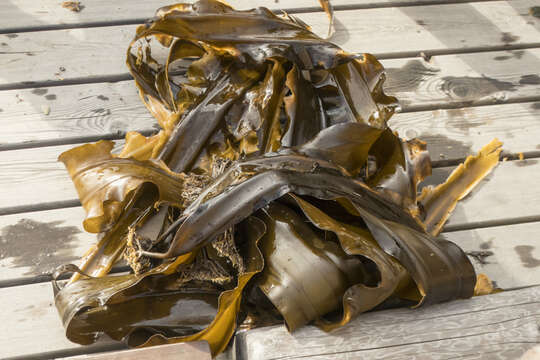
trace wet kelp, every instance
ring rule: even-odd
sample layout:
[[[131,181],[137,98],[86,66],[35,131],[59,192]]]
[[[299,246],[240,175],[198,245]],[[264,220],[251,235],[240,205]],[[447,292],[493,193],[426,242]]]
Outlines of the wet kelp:
[[[417,197],[417,184],[432,172],[425,144],[418,140],[404,141],[385,124],[398,106],[396,99],[383,94],[384,68],[371,54],[350,54],[312,33],[306,24],[289,15],[277,16],[263,8],[239,12],[216,0],[203,0],[193,4],[178,4],[158,9],[155,19],[139,27],[127,53],[127,64],[146,106],[162,129],[150,137],[128,132],[122,151],[112,154],[113,142],[105,141],[80,146],[62,154],[59,159],[66,165],[87,214],[83,224],[87,231],[99,234],[97,243],[84,255],[80,267],[68,264],[57,272],[75,272],[65,287],[54,282],[56,305],[70,340],[83,344],[93,343],[102,333],[136,347],[183,341],[207,340],[214,355],[224,350],[239,324],[246,327],[283,321],[291,331],[311,322],[328,331],[345,324],[359,314],[370,309],[400,305],[416,306],[472,296],[476,281],[474,268],[459,247],[437,236],[456,202],[496,165],[501,144],[495,141],[457,169],[445,184],[424,191]],[[128,274],[106,276],[114,264],[126,260],[133,270]],[[332,20],[331,6],[322,1]],[[167,50],[160,60],[159,50]]]

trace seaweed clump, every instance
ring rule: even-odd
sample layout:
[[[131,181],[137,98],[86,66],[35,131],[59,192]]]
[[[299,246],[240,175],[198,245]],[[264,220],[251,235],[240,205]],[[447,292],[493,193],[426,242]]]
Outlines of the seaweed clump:
[[[87,214],[83,224],[87,231],[100,234],[98,242],[84,256],[79,267],[67,266],[62,269],[75,272],[64,288],[55,282],[55,302],[70,340],[83,344],[91,343],[104,333],[133,347],[206,339],[214,355],[224,350],[238,325],[252,326],[283,321],[291,331],[311,322],[328,331],[343,325],[365,310],[397,304],[416,306],[472,296],[476,281],[474,269],[461,248],[437,236],[456,202],[496,165],[501,145],[496,140],[456,170],[445,183],[417,194],[417,184],[432,172],[425,143],[418,140],[405,141],[385,125],[398,106],[396,99],[383,93],[384,69],[372,54],[350,54],[312,32],[307,24],[289,15],[277,16],[264,7],[240,12],[216,0],[202,0],[193,4],[178,4],[158,9],[155,19],[139,27],[127,53],[127,63],[145,106],[160,124],[160,132],[148,137],[130,131],[120,152],[112,154],[113,142],[105,141],[79,146],[60,155],[72,179]],[[106,276],[122,258],[133,268],[129,274]],[[324,1],[325,8],[332,20],[331,5]]]

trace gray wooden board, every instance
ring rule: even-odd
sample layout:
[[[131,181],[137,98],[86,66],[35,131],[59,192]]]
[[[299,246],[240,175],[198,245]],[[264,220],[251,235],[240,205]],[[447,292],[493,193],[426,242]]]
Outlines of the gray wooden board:
[[[77,348],[81,346],[70,342],[65,336],[63,327],[54,305],[52,288],[50,282],[23,286],[4,288],[0,289],[0,308],[4,309],[0,331],[0,359],[15,356],[26,356],[31,354]]]
[[[256,329],[237,334],[235,344],[241,359],[251,360],[290,359],[306,358],[315,359],[451,359],[460,358],[489,359],[517,359],[520,355],[540,341],[540,333],[537,325],[540,320],[540,286],[512,291],[415,309],[397,309],[364,314],[354,320],[347,326],[328,334],[312,326],[307,326],[292,334],[288,333],[284,326],[278,326]]]
[[[4,169],[3,178],[0,174],[0,183],[4,182],[3,191],[11,196],[1,199],[0,208],[22,205],[30,205],[42,202],[59,201],[78,198],[76,192],[62,163],[57,161],[58,156],[63,152],[75,147],[72,145],[64,145],[62,146],[55,146],[32,149],[17,150],[0,152],[0,169]],[[117,151],[122,145],[124,141],[117,141],[113,152]],[[21,186],[25,189],[19,187],[22,185],[21,180],[30,187]],[[26,194],[21,193],[15,194],[19,190],[25,191]]]
[[[500,162],[493,172],[481,181],[470,194],[459,202],[446,224],[456,230],[464,226],[478,225],[483,222],[489,222],[494,223],[531,216],[538,216],[540,212],[540,195],[538,191],[537,181],[540,177],[540,161],[536,159],[526,159],[528,160]],[[425,184],[437,184],[443,181],[452,171],[453,167],[435,168],[431,177],[426,179]]]
[[[455,243],[468,253],[477,273],[484,273],[501,288],[505,289],[523,286],[540,285],[540,222],[528,223],[451,232],[443,234],[447,239]]]
[[[537,21],[538,19],[529,20],[520,14],[505,1],[490,2],[370,9],[340,11],[336,13],[336,33],[331,40],[349,51],[382,54],[405,52],[416,52],[447,49],[461,49],[521,44],[540,45],[540,32],[527,21]],[[126,48],[134,34],[135,25],[68,29],[0,35],[0,44],[3,55],[0,61],[3,71],[0,82],[6,88],[7,84],[37,81],[77,79],[84,77],[106,76],[126,73],[124,60]],[[297,14],[299,18],[311,25],[316,32],[322,35],[327,32],[328,18],[321,12]],[[27,71],[36,68],[40,71]]]
[[[104,135],[109,136],[121,131],[152,129],[155,123],[139,98],[133,81],[122,81],[115,83],[102,83],[3,91],[0,97],[0,145],[17,144],[33,141],[62,141],[66,143],[75,138]],[[405,110],[416,107],[458,106],[472,102],[499,102],[514,101],[540,94],[540,81],[535,81],[539,66],[533,59],[540,59],[540,48],[507,52],[492,52],[469,54],[434,56],[428,63],[421,58],[394,59],[381,61],[387,69],[386,91],[399,99]],[[407,131],[417,134],[441,135],[457,142],[469,142],[480,137],[471,137],[471,132],[475,131],[487,136],[513,134],[504,141],[516,151],[529,151],[535,137],[522,138],[512,133],[526,129],[528,133],[534,133],[538,126],[539,102],[497,107],[468,107],[464,109],[421,112],[395,115],[390,124],[400,130],[403,137]],[[460,157],[466,154],[455,154]]]
[[[328,357],[332,359],[373,358],[380,356],[387,358],[413,358],[414,351],[420,351],[421,358],[448,358],[452,355],[471,355],[485,352],[498,351],[507,356],[501,358],[516,358],[534,343],[540,341],[537,325],[540,314],[540,287],[534,287],[414,309],[395,309],[364,314],[347,326],[328,335],[310,326],[306,327],[291,335],[281,326],[250,330],[237,335],[236,350],[243,349],[246,356],[236,359],[266,359],[308,357],[335,352],[342,352]],[[15,356],[28,356],[46,352],[60,354],[69,350],[83,354],[91,349],[72,343],[65,338],[63,329],[52,300],[52,290],[49,282],[0,289],[0,307],[11,311],[4,314],[2,327],[0,327],[0,358]]]
[[[0,130],[0,144],[20,143],[34,141],[42,141],[63,140],[67,142],[69,138],[88,136],[111,135],[120,131],[141,130],[151,129],[157,123],[146,109],[140,99],[133,81],[124,81],[115,83],[86,84],[34,89],[5,91],[0,93]]]
[[[50,25],[69,24],[76,26],[81,24],[101,22],[119,22],[137,19],[151,18],[159,7],[169,5],[176,2],[168,0],[135,1],[123,0],[112,1],[102,0],[81,1],[82,10],[78,12],[69,11],[61,6],[62,1],[48,0],[35,1],[31,0],[7,0],[0,2],[0,12],[5,20],[0,27],[0,31],[4,32],[10,29],[39,28]],[[228,3],[232,6],[239,9],[247,9],[259,6],[267,7],[273,10],[286,9],[300,9],[308,7],[313,8],[319,7],[318,0],[301,0],[276,2],[275,0],[229,0]],[[375,6],[388,3],[388,0],[371,0],[362,6]],[[331,3],[335,5],[351,5],[351,0],[335,0]],[[408,4],[411,0],[392,1],[391,2]],[[422,0],[426,3],[435,2],[432,0]],[[176,1],[189,3],[194,1]]]
[[[81,206],[54,210],[34,212],[4,216],[0,216],[0,281],[21,278],[27,278],[45,274],[51,274],[56,267],[63,264],[73,262],[78,263],[80,258],[96,241],[96,235],[85,232],[82,227],[82,221],[84,217],[84,211]]]
[[[62,7],[60,1],[50,0],[42,0],[38,2],[30,0],[7,0],[0,3],[0,11],[4,16],[4,21],[0,27],[0,31],[5,32],[10,29],[41,28],[50,25],[70,24],[74,26],[82,24],[100,22],[119,22],[151,17],[157,8],[171,4],[170,0],[157,0],[137,2],[126,0],[118,0],[113,2],[105,0],[82,1],[83,9],[79,12],[72,12]],[[257,6],[263,6],[278,11],[282,9],[288,11],[292,9],[299,10],[309,8],[315,8],[319,6],[318,0],[298,0],[292,1],[260,0],[255,1],[247,0],[228,0],[229,4],[238,9],[247,9]],[[390,5],[397,6],[405,6],[413,4],[427,4],[441,2],[437,0],[371,0],[367,1],[333,0],[331,3],[338,8],[343,5],[364,8],[386,6]],[[462,0],[455,0],[451,2],[467,2]]]
[[[85,211],[80,207],[53,210],[0,216],[0,283],[20,283],[44,274],[50,274],[56,266],[66,263],[79,263],[79,259],[97,240],[95,234],[86,233],[81,226]],[[470,257],[477,273],[484,273],[500,287],[505,289],[540,284],[540,248],[537,235],[540,228],[540,222],[450,232],[444,234],[446,238],[456,243],[467,252],[480,255]]]

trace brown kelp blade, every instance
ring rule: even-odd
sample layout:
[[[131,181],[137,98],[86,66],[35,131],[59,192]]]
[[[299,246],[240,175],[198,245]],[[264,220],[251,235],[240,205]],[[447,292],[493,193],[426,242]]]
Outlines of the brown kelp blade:
[[[427,187],[423,189],[421,194],[418,199],[425,210],[425,217],[424,221],[427,231],[434,235],[436,235],[440,233],[444,224],[456,206],[458,201],[464,198],[483,178],[489,174],[498,163],[500,154],[502,143],[496,139],[485,146],[474,156],[468,156],[464,163],[459,165],[449,176],[445,182],[435,187]]]

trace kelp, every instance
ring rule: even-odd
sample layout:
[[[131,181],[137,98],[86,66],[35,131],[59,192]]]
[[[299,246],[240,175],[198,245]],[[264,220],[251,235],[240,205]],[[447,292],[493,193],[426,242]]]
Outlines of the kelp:
[[[277,16],[264,7],[240,12],[216,0],[202,0],[192,4],[176,4],[159,9],[154,19],[138,27],[127,52],[127,63],[142,100],[161,128],[158,133],[147,137],[134,132],[127,133],[124,147],[115,154],[110,140],[79,146],[61,155],[87,214],[83,223],[86,231],[98,233],[98,242],[83,256],[80,266],[68,265],[57,272],[75,272],[66,285],[54,282],[55,302],[69,339],[82,344],[93,343],[102,333],[135,347],[206,339],[214,355],[224,350],[238,325],[284,321],[290,331],[312,322],[326,331],[342,326],[364,311],[400,305],[417,306],[473,296],[476,280],[474,269],[461,248],[437,236],[456,203],[496,165],[501,144],[495,141],[455,170],[446,183],[417,195],[418,184],[432,172],[425,142],[416,139],[404,141],[385,124],[399,106],[396,99],[383,93],[384,67],[370,54],[350,54],[312,32],[306,24],[290,15]],[[124,259],[133,269],[127,274],[108,275],[112,267]],[[329,1],[320,1],[329,16],[332,30],[333,13]]]

